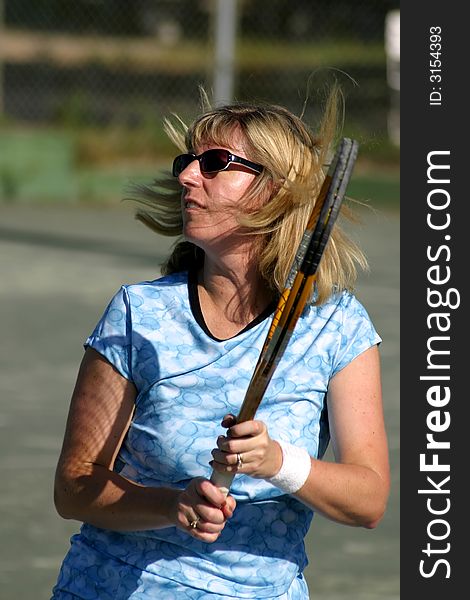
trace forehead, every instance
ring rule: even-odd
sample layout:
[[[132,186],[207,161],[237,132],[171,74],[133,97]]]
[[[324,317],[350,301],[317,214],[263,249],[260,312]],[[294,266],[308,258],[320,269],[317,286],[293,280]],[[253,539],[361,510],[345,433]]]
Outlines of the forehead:
[[[220,122],[215,122],[211,123],[202,123],[196,126],[191,133],[188,142],[189,150],[202,150],[215,146],[238,151],[246,151],[249,147],[248,142],[239,125],[235,124],[224,124]]]

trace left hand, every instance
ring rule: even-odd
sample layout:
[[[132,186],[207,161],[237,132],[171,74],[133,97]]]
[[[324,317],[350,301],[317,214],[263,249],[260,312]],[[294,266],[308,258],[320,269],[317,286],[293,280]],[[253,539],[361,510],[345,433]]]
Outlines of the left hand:
[[[230,414],[225,416],[222,422],[222,426],[228,428],[227,436],[220,436],[217,440],[217,448],[212,451],[213,460],[211,464],[212,468],[218,472],[241,473],[256,478],[264,479],[269,478],[277,474],[282,465],[282,451],[278,443],[270,438],[267,427],[263,421],[253,420],[237,424],[235,416]]]
[[[189,485],[178,493],[174,504],[170,506],[169,518],[178,528],[198,539],[207,543],[215,542],[221,534],[226,522],[233,514],[236,504],[234,498],[229,495],[225,497],[219,489],[209,481],[200,476],[190,481]]]

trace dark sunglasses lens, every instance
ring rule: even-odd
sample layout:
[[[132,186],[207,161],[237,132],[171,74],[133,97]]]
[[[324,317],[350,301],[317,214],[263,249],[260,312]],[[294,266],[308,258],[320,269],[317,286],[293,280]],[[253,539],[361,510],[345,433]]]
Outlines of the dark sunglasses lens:
[[[228,151],[220,149],[212,149],[204,152],[200,159],[200,165],[202,171],[208,173],[220,171],[226,168],[229,162],[229,155]]]
[[[194,156],[188,154],[184,154],[176,157],[173,162],[173,166],[172,170],[173,176],[178,177],[185,168],[195,159]]]

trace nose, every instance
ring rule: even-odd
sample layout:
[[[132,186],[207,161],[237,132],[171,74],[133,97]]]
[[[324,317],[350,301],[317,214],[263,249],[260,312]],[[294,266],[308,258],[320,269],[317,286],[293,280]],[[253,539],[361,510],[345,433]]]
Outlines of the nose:
[[[189,163],[183,171],[179,174],[178,179],[181,185],[196,184],[200,181],[201,177],[201,173],[199,161],[195,159]]]

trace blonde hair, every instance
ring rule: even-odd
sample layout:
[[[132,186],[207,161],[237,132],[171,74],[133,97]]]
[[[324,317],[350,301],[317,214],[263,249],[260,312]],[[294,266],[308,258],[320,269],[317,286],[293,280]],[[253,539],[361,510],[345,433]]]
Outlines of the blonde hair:
[[[213,108],[207,106],[203,113],[188,127],[176,116],[176,122],[165,120],[165,131],[181,152],[190,152],[207,143],[229,148],[235,130],[241,131],[244,140],[247,156],[250,160],[263,166],[263,172],[254,179],[244,199],[248,206],[268,189],[272,190],[269,200],[256,210],[243,211],[238,220],[246,232],[259,235],[259,272],[274,292],[281,293],[303,233],[315,203],[325,175],[324,169],[334,144],[337,125],[339,93],[335,87],[328,98],[318,133],[314,135],[302,120],[283,107],[274,105],[239,103]],[[333,293],[348,289],[352,291],[357,275],[357,266],[367,269],[367,262],[362,252],[344,233],[339,226],[335,225],[318,270],[315,303],[320,305]],[[145,210],[138,211],[136,217],[159,234],[175,236],[182,233],[181,187],[177,179],[168,174],[155,181],[153,186],[139,186],[133,198],[147,206]],[[163,274],[198,268],[203,264],[204,252],[187,240],[177,244],[162,269]]]

